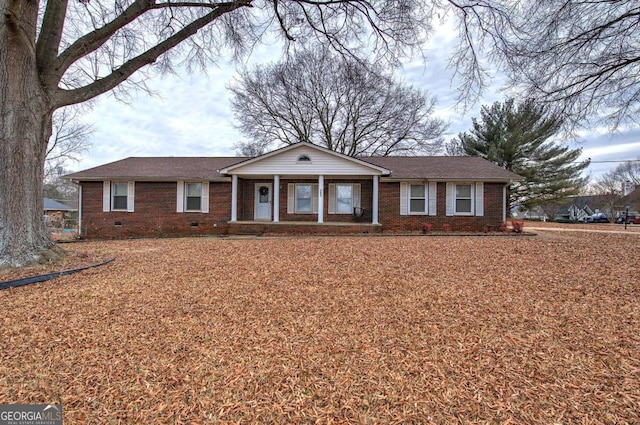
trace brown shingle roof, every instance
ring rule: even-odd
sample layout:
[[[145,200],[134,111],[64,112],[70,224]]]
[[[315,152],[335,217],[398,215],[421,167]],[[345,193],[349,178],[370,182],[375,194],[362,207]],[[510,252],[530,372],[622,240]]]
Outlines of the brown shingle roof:
[[[240,157],[131,157],[121,160],[67,175],[66,178],[77,180],[103,180],[114,179],[157,180],[165,179],[170,180],[193,179],[213,180],[225,177],[216,171],[248,158]]]
[[[520,176],[479,157],[430,156],[426,157],[372,157],[363,159],[374,164],[392,170],[390,178],[404,179],[461,180],[496,180],[500,181],[523,180]]]
[[[169,180],[194,179],[213,180],[225,177],[217,171],[247,159],[243,157],[132,157],[71,174],[65,177],[75,180],[100,180],[121,179],[144,180]],[[464,180],[506,181],[513,180],[521,180],[521,177],[479,157],[458,157],[443,156],[439,157],[377,157],[359,158],[362,160],[392,171],[390,178],[399,179]]]

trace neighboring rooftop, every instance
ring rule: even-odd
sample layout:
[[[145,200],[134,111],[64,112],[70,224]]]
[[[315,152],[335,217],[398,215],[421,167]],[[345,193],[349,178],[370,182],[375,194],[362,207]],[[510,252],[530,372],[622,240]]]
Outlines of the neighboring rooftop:
[[[46,197],[44,197],[44,210],[47,211],[75,211],[78,209]]]

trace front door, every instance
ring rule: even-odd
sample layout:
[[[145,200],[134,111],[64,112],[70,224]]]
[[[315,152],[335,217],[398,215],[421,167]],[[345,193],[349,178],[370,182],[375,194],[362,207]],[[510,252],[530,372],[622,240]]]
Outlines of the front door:
[[[254,220],[272,220],[272,184],[268,183],[260,183],[255,185],[255,207]]]

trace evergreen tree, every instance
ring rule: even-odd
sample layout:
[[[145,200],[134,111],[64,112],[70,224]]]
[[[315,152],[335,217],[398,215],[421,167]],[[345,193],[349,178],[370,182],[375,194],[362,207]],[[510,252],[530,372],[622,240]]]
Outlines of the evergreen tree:
[[[589,178],[581,176],[582,171],[588,166],[590,161],[577,161],[583,149],[571,149],[563,143],[554,142],[553,138],[559,133],[564,123],[562,117],[548,112],[547,108],[530,100],[517,104],[511,98],[503,103],[497,102],[490,107],[482,106],[480,119],[473,118],[473,130],[458,135],[446,149],[450,152],[463,152],[467,155],[482,157],[506,169],[522,176],[525,180],[510,187],[510,203],[531,207],[578,194]]]

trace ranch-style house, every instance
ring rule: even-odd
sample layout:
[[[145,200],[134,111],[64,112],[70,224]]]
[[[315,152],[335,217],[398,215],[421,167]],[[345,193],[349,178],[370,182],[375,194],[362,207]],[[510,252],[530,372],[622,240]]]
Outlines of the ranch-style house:
[[[403,156],[354,158],[305,142],[300,142],[254,158],[232,157],[132,157],[65,176],[79,186],[79,233],[85,238],[121,238],[153,236],[261,234],[349,234],[416,231],[428,224],[432,230],[479,231],[497,227],[505,221],[508,209],[507,185],[522,178],[479,157],[424,156],[420,157]]]

